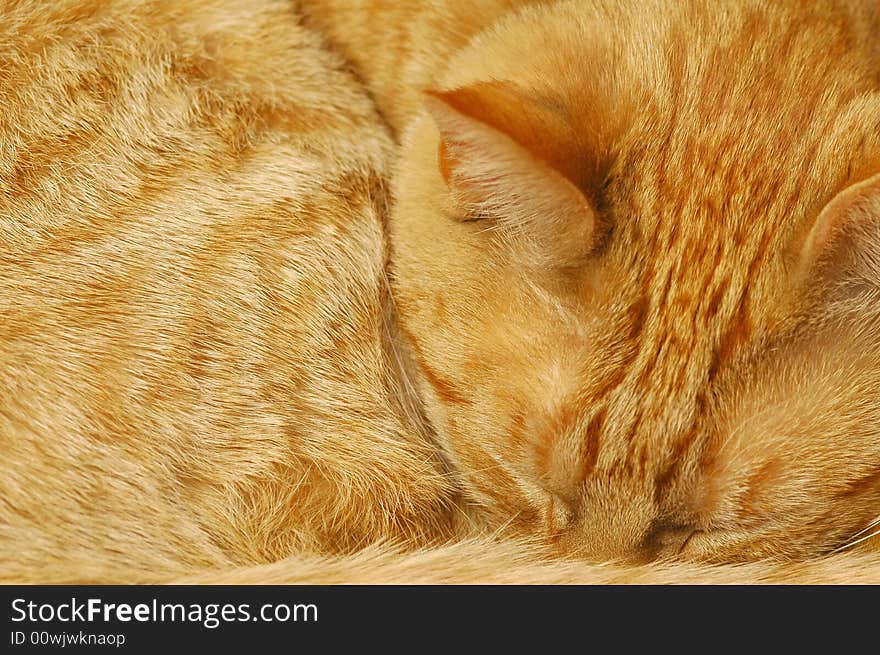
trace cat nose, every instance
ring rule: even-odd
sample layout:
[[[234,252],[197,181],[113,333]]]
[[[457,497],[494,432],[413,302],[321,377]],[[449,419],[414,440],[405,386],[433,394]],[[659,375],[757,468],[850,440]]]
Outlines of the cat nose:
[[[659,520],[651,524],[640,545],[639,552],[639,559],[647,562],[662,559],[674,559],[684,552],[688,544],[699,531],[694,526]]]

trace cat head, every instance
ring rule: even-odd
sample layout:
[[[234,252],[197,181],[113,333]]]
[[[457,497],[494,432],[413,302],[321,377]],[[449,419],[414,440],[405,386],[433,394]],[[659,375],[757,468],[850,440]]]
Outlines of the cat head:
[[[782,3],[697,9],[679,4],[567,2],[522,10],[478,37],[454,60],[438,89],[425,93],[425,110],[407,131],[394,189],[395,205],[390,223],[393,281],[402,329],[413,354],[428,420],[465,494],[497,526],[543,539],[563,551],[587,557],[644,559],[681,553],[709,559],[808,556],[842,547],[880,514],[880,77],[867,15],[845,15],[842,5]]]

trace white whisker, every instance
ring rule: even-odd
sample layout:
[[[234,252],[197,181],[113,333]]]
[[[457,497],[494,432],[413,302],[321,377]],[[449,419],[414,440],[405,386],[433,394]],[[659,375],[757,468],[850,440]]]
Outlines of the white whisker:
[[[876,536],[880,534],[880,529],[876,530],[870,534],[862,537],[861,536],[880,525],[880,516],[870,522],[867,526],[850,537],[843,545],[831,552],[836,553],[852,547]]]

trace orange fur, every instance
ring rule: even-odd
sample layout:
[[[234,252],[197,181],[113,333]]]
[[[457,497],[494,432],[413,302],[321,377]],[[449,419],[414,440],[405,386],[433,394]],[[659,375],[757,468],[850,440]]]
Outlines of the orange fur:
[[[392,348],[393,311],[384,276],[384,189],[390,141],[364,92],[285,2],[76,2],[59,3],[15,2],[5,8],[0,38],[6,57],[0,84],[9,103],[0,137],[3,195],[0,207],[0,443],[2,447],[0,550],[4,579],[28,579],[55,563],[75,579],[81,566],[124,567],[127,576],[277,560],[299,550],[348,551],[382,538],[423,543],[448,529],[452,493],[406,399]]]
[[[743,3],[722,9],[701,3],[565,2],[531,6],[500,20],[453,57],[433,96],[461,112],[458,95],[468,90],[468,104],[492,108],[492,116],[456,129],[432,107],[405,132],[391,225],[395,295],[420,364],[428,417],[467,495],[476,498],[489,525],[518,534],[542,534],[554,548],[590,558],[646,559],[679,554],[718,561],[816,556],[840,547],[876,519],[880,505],[880,324],[876,234],[879,199],[874,182],[847,192],[854,171],[875,163],[880,149],[880,98],[876,45],[877,7],[842,3]],[[504,217],[487,212],[474,221],[456,186],[460,177],[486,195],[484,207],[514,199],[518,211],[538,214],[514,220],[525,228],[584,221],[579,212],[518,201],[523,185],[507,158],[458,150],[451,182],[433,160],[476,130],[500,131],[577,184],[594,208],[604,237],[578,266],[571,266],[567,230],[554,227],[560,246],[543,237],[541,258],[525,257]],[[846,284],[796,264],[821,252],[829,230],[813,229],[806,247],[802,236],[817,221],[857,224],[844,249],[864,264],[860,273],[836,265]],[[521,132],[528,103],[497,102],[504,85],[568,121],[567,131],[546,120],[547,133]],[[447,319],[437,317],[436,305],[447,307]]]
[[[0,577],[1,581],[457,582],[880,582],[876,551],[880,493],[880,93],[880,5],[852,0],[720,3],[610,0],[391,3],[380,0],[117,2],[6,2],[0,44],[10,54],[0,72],[0,189]]]

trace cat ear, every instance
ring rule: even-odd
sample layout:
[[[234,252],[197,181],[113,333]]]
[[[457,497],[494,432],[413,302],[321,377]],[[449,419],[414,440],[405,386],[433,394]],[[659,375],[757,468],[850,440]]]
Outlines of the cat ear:
[[[537,263],[564,266],[574,266],[591,252],[597,239],[597,214],[581,187],[583,171],[578,169],[578,158],[574,153],[577,145],[570,129],[555,111],[523,98],[508,83],[491,82],[446,92],[427,92],[425,103],[440,132],[439,169],[451,192],[464,220],[488,219],[502,235],[525,248],[529,258]]]
[[[857,284],[867,283],[880,288],[880,173],[849,186],[835,196],[820,213],[808,235],[801,253],[801,272],[808,275],[823,271]]]

